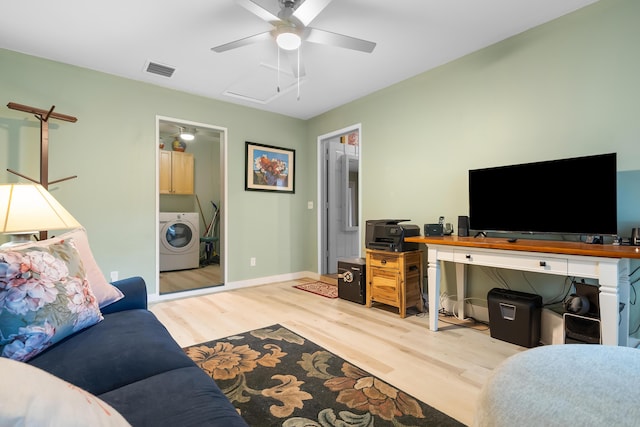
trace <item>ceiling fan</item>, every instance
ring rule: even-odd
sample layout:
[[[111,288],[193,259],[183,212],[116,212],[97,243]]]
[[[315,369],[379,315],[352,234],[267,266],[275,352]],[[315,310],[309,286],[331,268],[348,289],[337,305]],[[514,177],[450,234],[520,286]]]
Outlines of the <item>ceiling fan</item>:
[[[259,42],[267,40],[274,39],[279,47],[291,54],[296,52],[302,41],[339,47],[369,53],[375,48],[376,43],[308,26],[332,0],[279,0],[280,10],[277,16],[251,0],[236,0],[236,3],[262,19],[270,23],[274,27],[271,31],[267,31],[217,46],[210,49],[216,52],[222,52]],[[294,68],[294,76],[299,77],[304,74],[304,70],[299,66]],[[297,62],[292,58],[292,65]]]

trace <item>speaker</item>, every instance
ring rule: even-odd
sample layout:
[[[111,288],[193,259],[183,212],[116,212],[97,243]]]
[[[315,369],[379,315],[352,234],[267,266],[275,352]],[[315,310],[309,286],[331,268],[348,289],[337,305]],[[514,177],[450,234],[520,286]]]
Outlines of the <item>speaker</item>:
[[[469,217],[467,216],[458,216],[458,236],[463,237],[468,237],[469,235]]]
[[[572,294],[565,299],[564,304],[565,310],[570,313],[581,315],[587,314],[590,310],[590,304],[589,300],[587,296],[575,294]]]
[[[564,305],[566,312],[598,318],[600,317],[599,302],[599,288],[598,286],[585,283],[574,282],[575,289],[575,293],[572,294],[565,300]]]

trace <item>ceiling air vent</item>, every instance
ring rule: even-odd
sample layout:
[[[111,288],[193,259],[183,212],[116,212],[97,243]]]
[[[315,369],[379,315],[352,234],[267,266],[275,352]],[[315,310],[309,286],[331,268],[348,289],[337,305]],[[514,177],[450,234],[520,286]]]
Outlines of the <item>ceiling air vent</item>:
[[[159,75],[165,77],[171,77],[175,71],[175,68],[170,66],[159,64],[160,63],[149,62],[146,69],[147,72]]]

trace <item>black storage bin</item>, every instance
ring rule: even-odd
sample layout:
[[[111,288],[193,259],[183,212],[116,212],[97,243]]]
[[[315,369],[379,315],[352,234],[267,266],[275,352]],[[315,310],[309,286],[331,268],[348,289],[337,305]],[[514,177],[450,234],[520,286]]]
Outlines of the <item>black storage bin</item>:
[[[584,316],[572,313],[564,313],[563,317],[565,329],[565,344],[572,344],[576,343],[581,344],[601,344],[601,326],[599,318]]]
[[[365,304],[366,300],[366,262],[364,258],[346,258],[338,260],[338,294],[339,298],[347,300],[361,304]]]
[[[537,346],[540,340],[542,299],[540,295],[498,288],[490,290],[487,297],[488,305],[490,332],[491,337],[529,348]]]

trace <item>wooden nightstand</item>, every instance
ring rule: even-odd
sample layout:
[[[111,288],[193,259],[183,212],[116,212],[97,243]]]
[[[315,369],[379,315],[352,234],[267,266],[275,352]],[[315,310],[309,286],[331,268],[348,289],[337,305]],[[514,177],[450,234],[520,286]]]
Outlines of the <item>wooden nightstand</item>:
[[[422,259],[422,251],[394,252],[367,249],[366,254],[366,275],[367,279],[366,306],[371,307],[373,301],[397,307],[401,318],[406,317],[406,308],[414,306],[423,312],[422,287],[423,268]]]

